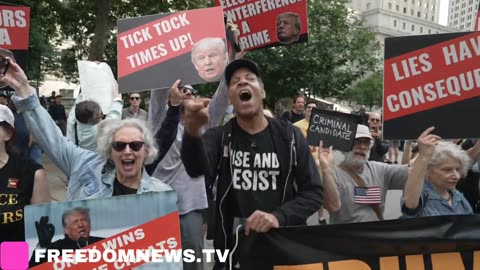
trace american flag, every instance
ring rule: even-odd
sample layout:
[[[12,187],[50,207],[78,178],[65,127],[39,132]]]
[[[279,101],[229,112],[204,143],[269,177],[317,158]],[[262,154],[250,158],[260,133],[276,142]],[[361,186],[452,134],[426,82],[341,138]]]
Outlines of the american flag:
[[[379,186],[372,186],[370,187],[355,187],[354,192],[354,202],[358,204],[380,204],[381,202],[381,191]]]

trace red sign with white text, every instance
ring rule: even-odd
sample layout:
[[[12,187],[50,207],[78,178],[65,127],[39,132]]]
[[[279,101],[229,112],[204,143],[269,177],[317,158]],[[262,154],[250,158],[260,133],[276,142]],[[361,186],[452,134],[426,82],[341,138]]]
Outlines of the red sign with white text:
[[[215,4],[222,7],[225,16],[238,26],[240,31],[239,42],[240,48],[246,51],[250,51],[256,49],[303,42],[306,42],[308,38],[308,26],[307,1],[303,0],[251,0],[247,1],[241,0],[215,0]]]
[[[97,250],[102,254],[106,249],[117,251],[121,249],[128,250],[143,250],[151,248],[159,250],[181,250],[181,239],[180,235],[178,211],[172,213],[135,227],[113,236],[85,247],[82,249],[93,249]],[[138,262],[123,262],[119,261],[111,262],[107,262],[102,259],[97,262],[84,262],[76,264],[69,263],[67,268],[72,270],[95,269],[122,269],[126,268],[130,269],[146,263],[142,261]],[[39,270],[44,270],[59,269],[60,262],[47,262],[30,269]],[[61,270],[66,267],[60,267]]]
[[[421,131],[431,126],[436,126],[436,133],[444,138],[468,138],[479,137],[473,130],[465,125],[455,128],[454,114],[459,117],[463,110],[468,110],[470,106],[480,95],[480,32],[459,33],[392,38],[386,40],[385,48],[384,79],[384,139],[407,139],[417,138]],[[408,124],[417,128],[404,128]]]
[[[223,23],[223,15],[220,7],[202,9],[182,11],[173,13],[153,15],[135,18],[131,18],[118,21],[119,33],[117,39],[119,87],[121,92],[169,88],[176,79],[181,79],[183,84],[196,84],[206,82],[197,73],[190,56],[191,51],[196,43],[208,38],[220,39],[225,44],[225,27]],[[223,45],[222,51],[225,51],[226,45]],[[210,81],[219,81],[217,77]],[[223,73],[223,67],[218,73]]]
[[[30,7],[16,6],[0,6],[0,47],[5,49],[12,50],[28,50],[29,36]]]

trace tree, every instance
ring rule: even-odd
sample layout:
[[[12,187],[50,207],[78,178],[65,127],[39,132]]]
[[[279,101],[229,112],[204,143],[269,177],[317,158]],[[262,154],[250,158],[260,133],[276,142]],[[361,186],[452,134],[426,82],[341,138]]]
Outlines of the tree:
[[[299,92],[304,92],[307,96],[334,97],[342,96],[352,83],[363,77],[367,72],[375,70],[379,63],[379,44],[375,42],[374,33],[364,28],[362,21],[346,8],[347,0],[312,0],[308,2],[309,18],[309,39],[307,43],[295,44],[279,47],[264,49],[248,53],[247,57],[256,61],[262,69],[262,76],[267,92],[267,103],[270,108],[279,99],[286,96],[293,96]]]
[[[382,72],[375,72],[368,77],[364,80],[360,81],[348,90],[349,95],[352,101],[354,101],[359,104],[368,105],[371,110],[374,105],[382,106],[382,100],[383,94],[382,96],[383,86],[383,79]]]

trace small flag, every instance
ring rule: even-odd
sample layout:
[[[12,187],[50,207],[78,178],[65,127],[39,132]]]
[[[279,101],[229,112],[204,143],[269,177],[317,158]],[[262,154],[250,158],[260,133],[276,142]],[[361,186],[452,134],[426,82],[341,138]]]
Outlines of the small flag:
[[[10,188],[17,188],[18,186],[18,182],[19,180],[15,178],[10,178],[8,179],[8,183],[7,187]]]
[[[372,186],[370,187],[355,187],[354,194],[354,202],[358,204],[380,204],[381,202],[381,190],[379,186]]]

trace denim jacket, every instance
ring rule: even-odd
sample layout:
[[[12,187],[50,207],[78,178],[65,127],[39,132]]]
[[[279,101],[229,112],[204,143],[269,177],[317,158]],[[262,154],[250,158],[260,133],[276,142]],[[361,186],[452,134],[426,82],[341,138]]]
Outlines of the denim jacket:
[[[452,206],[450,206],[446,200],[438,193],[428,181],[425,181],[419,204],[417,209],[407,209],[404,203],[402,203],[402,212],[404,217],[417,217],[430,216],[453,215],[460,215],[473,214],[473,211],[469,203],[463,195],[463,194],[456,189],[451,190],[452,198]]]
[[[112,196],[113,192],[113,184],[115,177],[115,168],[112,162],[108,162],[98,153],[80,148],[63,136],[60,130],[47,112],[40,104],[38,99],[32,89],[32,93],[27,97],[23,98],[13,95],[12,99],[19,112],[22,112],[28,127],[35,140],[45,152],[48,157],[69,179],[67,191],[66,200],[77,200],[99,198]],[[172,190],[170,187],[159,180],[149,176],[144,167],[140,185],[138,189],[138,193]]]

